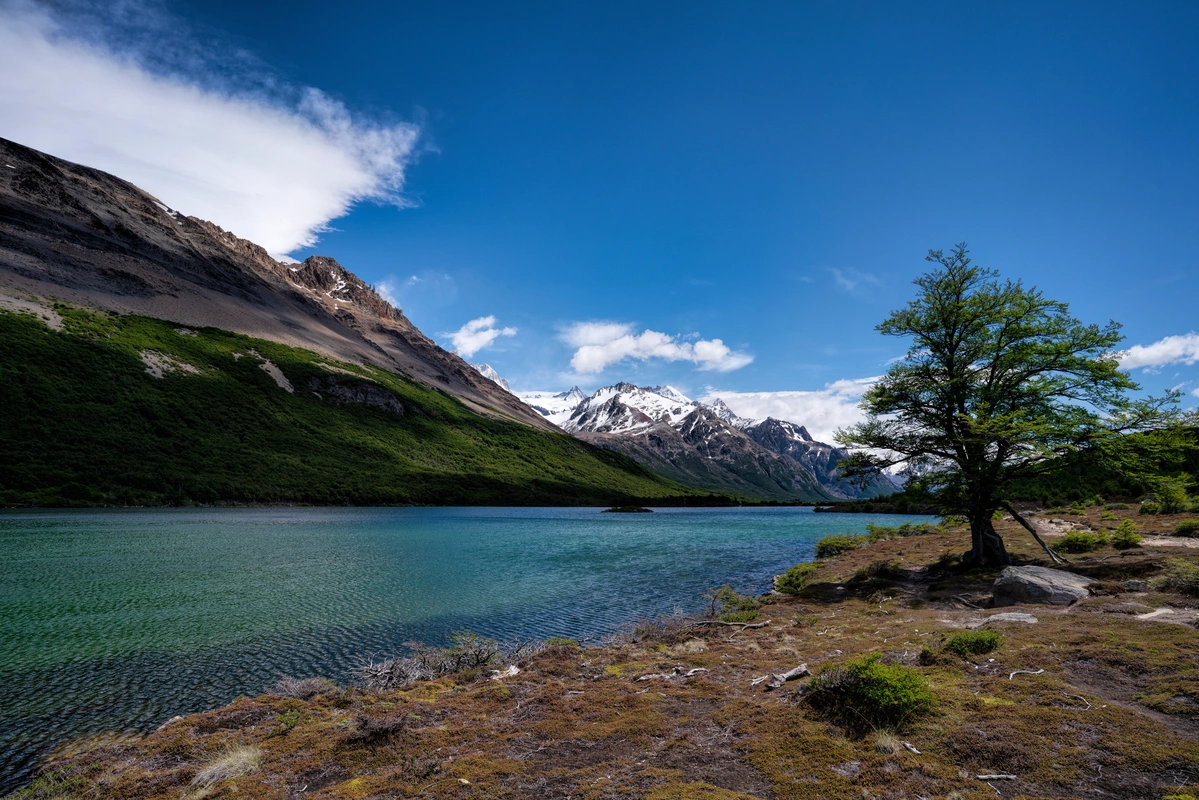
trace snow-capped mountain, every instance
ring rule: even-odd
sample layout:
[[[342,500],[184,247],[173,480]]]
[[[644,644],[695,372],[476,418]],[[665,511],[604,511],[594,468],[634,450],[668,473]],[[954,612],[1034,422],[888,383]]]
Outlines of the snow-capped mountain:
[[[472,364],[470,365],[483,376],[494,382],[505,390],[511,393],[511,389],[507,381],[493,368],[488,364],[484,363],[480,364]]]
[[[516,393],[519,398],[536,411],[559,427],[563,425],[577,406],[589,397],[576,386],[565,392],[541,391],[524,391]]]
[[[862,492],[840,479],[836,464],[848,453],[830,445],[814,441],[803,426],[777,419],[753,420],[740,417],[719,399],[710,405],[699,404],[671,386],[640,387],[624,382],[599,389],[588,397],[575,387],[568,392],[520,392],[518,396],[560,427],[585,441],[624,453],[658,473],[687,484],[770,499],[796,499],[817,500],[861,496]],[[877,487],[865,492],[874,495],[889,487]]]

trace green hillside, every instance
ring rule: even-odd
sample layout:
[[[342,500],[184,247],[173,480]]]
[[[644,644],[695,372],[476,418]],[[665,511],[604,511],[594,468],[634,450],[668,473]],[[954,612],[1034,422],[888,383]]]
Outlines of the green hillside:
[[[0,505],[142,505],[197,503],[428,504],[599,504],[704,501],[704,494],[661,478],[627,458],[562,435],[476,415],[449,396],[386,370],[331,361],[311,352],[214,329],[179,332],[173,323],[131,315],[106,315],[69,307],[55,308],[64,319],[61,332],[26,314],[0,312]],[[288,393],[265,369],[270,361],[295,389]],[[148,374],[144,357],[165,367],[159,379]]]

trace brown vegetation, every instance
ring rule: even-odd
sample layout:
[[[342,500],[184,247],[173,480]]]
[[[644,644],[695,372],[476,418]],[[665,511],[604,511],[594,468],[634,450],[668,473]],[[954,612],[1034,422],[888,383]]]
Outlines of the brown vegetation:
[[[995,572],[963,571],[950,554],[961,552],[968,536],[962,529],[872,542],[824,561],[798,596],[773,596],[760,608],[761,625],[697,625],[679,620],[650,625],[600,648],[558,643],[522,660],[519,673],[494,680],[485,669],[441,675],[387,691],[327,687],[307,700],[271,694],[177,721],[139,740],[106,742],[48,766],[42,797],[153,798],[228,797],[654,798],[658,800],[861,797],[888,798],[1105,797],[1148,798],[1199,793],[1199,638],[1191,597],[1163,590],[1114,592],[1123,580],[1156,580],[1171,564],[1199,562],[1199,549],[1153,545],[1119,551],[1108,546],[1070,558],[1069,568],[1103,581],[1095,595],[1070,607],[1022,607],[1040,621],[988,623],[985,605]],[[934,705],[894,730],[849,728],[808,702],[807,678],[770,690],[754,679],[806,663],[813,673],[874,654],[881,664],[912,668],[930,688]],[[1049,565],[1043,550],[1012,521],[996,522],[1017,561]],[[962,656],[941,645],[953,635],[975,629],[1002,631],[989,652]],[[1101,521],[1099,508],[1067,519],[1103,528],[1130,516],[1146,534],[1169,529],[1177,520],[1137,517],[1135,507]],[[242,754],[220,780],[209,780],[232,752]]]

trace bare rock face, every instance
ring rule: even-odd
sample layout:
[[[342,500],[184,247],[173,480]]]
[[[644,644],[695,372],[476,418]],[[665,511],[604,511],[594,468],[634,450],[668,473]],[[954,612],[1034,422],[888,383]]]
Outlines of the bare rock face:
[[[1003,569],[993,586],[994,606],[1007,606],[1021,604],[1036,604],[1069,605],[1090,595],[1087,587],[1096,581],[1088,577],[1060,570],[1034,566],[1011,566]]]
[[[551,422],[422,334],[397,308],[331,258],[312,256],[300,264],[277,261],[261,247],[215,225],[174,210],[134,185],[102,171],[67,162],[0,137],[0,299],[53,298],[71,303],[168,320],[190,327],[211,326],[314,351],[339,360],[373,365],[399,372],[449,394],[480,414],[514,420],[545,430],[554,430]]]

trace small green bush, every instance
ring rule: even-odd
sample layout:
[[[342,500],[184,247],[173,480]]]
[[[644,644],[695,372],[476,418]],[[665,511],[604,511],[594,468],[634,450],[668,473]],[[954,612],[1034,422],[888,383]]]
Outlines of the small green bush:
[[[1115,520],[1115,514],[1110,511],[1103,511],[1100,515],[1100,519],[1106,521]]]
[[[1108,545],[1108,537],[1105,531],[1092,532],[1080,531],[1071,531],[1061,538],[1055,545],[1055,549],[1069,553],[1081,553],[1094,551]]]
[[[822,538],[815,544],[815,554],[818,559],[832,557],[854,549],[865,543],[865,538],[852,535],[840,535],[834,534]]]
[[[730,585],[725,585],[709,592],[713,613],[719,620],[727,622],[748,622],[757,618],[762,603],[754,597],[739,594]]]
[[[851,728],[860,730],[898,727],[914,716],[932,709],[934,699],[930,688],[918,670],[900,665],[882,664],[878,653],[836,665],[827,665],[812,679],[805,694],[812,707],[831,716]]]
[[[1190,562],[1179,558],[1168,559],[1163,575],[1154,581],[1154,588],[1163,591],[1175,592],[1192,596],[1199,596],[1199,565]]]
[[[1184,513],[1191,505],[1184,486],[1181,482],[1171,480],[1163,484],[1157,493],[1160,504],[1160,513],[1169,514]]]
[[[1181,536],[1192,537],[1199,536],[1199,520],[1185,520],[1177,524],[1174,529],[1174,533]]]
[[[1199,513],[1199,499],[1197,499],[1192,501],[1189,511],[1192,513]]]
[[[799,594],[807,584],[813,574],[818,568],[817,564],[807,563],[801,563],[795,565],[775,579],[774,588],[781,593],[795,595]]]
[[[1120,502],[1108,504],[1106,507],[1109,510],[1125,510],[1129,509],[1129,505],[1126,503]]]
[[[1159,514],[1161,507],[1157,502],[1149,501],[1141,503],[1139,511],[1140,515],[1155,515]]]
[[[1119,550],[1124,550],[1141,546],[1142,535],[1136,531],[1134,525],[1131,520],[1124,519],[1119,523],[1111,538],[1112,546]]]
[[[976,630],[974,631],[965,631],[954,635],[945,641],[943,649],[964,657],[971,655],[979,655],[991,652],[1002,646],[1005,637],[997,631],[989,630]]]

